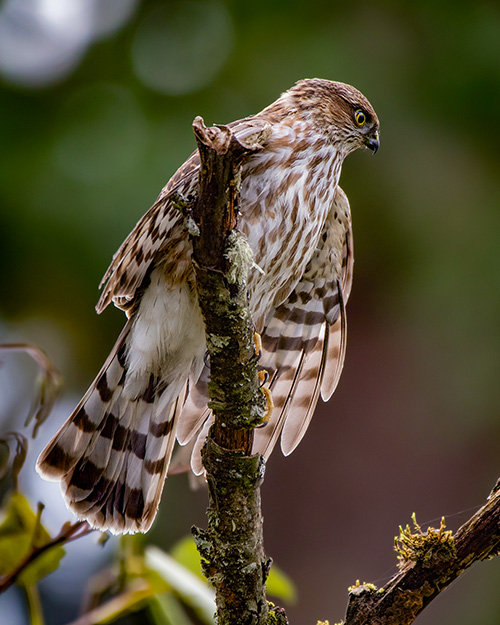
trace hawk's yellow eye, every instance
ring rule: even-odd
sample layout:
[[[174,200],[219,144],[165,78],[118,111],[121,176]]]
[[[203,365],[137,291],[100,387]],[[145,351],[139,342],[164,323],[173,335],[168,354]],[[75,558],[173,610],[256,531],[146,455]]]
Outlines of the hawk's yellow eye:
[[[356,123],[359,127],[362,127],[366,122],[366,116],[363,110],[359,109],[355,112],[354,116]]]

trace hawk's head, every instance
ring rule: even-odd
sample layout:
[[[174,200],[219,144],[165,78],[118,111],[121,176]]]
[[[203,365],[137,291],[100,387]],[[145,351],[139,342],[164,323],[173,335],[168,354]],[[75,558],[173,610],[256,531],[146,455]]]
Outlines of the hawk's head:
[[[300,81],[287,92],[283,96],[294,109],[305,118],[313,122],[319,129],[330,137],[346,155],[357,148],[365,146],[375,154],[379,146],[379,120],[373,108],[367,99],[355,88],[347,84],[320,79],[306,79]]]

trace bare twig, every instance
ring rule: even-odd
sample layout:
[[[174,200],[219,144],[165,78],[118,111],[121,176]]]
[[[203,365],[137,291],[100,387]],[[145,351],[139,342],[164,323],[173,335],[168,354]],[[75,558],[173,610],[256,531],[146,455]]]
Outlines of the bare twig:
[[[38,547],[34,546],[31,552],[8,574],[0,578],[0,594],[5,591],[14,584],[23,571],[38,558],[52,548],[58,546],[63,545],[89,534],[93,531],[86,521],[80,521],[72,524],[68,523],[63,526],[59,534],[51,540]]]
[[[25,428],[34,420],[33,435],[34,439],[40,427],[47,418],[51,412],[62,385],[62,377],[52,362],[44,352],[38,346],[28,343],[20,343],[18,344],[0,344],[0,352],[15,352],[24,353],[30,356],[38,366],[40,371],[38,377],[38,393],[28,414],[25,421]]]

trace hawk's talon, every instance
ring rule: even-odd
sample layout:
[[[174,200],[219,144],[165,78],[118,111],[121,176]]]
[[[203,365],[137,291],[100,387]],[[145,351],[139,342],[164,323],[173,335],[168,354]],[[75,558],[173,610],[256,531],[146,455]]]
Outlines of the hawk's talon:
[[[210,355],[208,350],[206,350],[203,357],[204,365],[208,368],[210,368]]]
[[[262,354],[262,340],[261,336],[258,332],[254,331],[253,337],[255,349],[255,354],[259,360]]]
[[[266,370],[262,370],[257,373],[259,379],[262,383],[260,387],[261,392],[264,394],[266,401],[266,411],[262,423],[258,427],[263,427],[267,425],[271,417],[274,407],[271,390],[265,387],[264,386],[269,376],[268,372]]]

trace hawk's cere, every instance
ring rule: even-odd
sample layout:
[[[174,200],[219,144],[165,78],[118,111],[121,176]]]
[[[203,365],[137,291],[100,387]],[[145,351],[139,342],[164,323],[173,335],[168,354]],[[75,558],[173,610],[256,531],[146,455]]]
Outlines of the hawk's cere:
[[[313,79],[300,81],[262,112],[229,125],[241,141],[269,125],[270,133],[262,150],[251,156],[242,167],[240,230],[246,235],[259,268],[252,271],[248,280],[251,313],[263,343],[261,364],[268,372],[275,408],[268,425],[255,431],[253,451],[268,457],[280,436],[282,452],[287,456],[295,449],[306,431],[320,394],[325,401],[331,397],[343,367],[346,335],[345,305],[351,289],[353,258],[351,219],[348,199],[338,184],[344,157],[361,146],[377,151],[379,121],[369,101],[355,88],[342,83]],[[104,288],[96,309],[99,313],[111,302],[126,312],[128,320],[104,366],[72,415],[39,457],[37,469],[44,478],[60,481],[66,504],[77,515],[95,527],[117,533],[147,531],[155,517],[175,440],[182,445],[194,445],[191,466],[196,475],[202,473],[200,450],[211,422],[207,402],[208,367],[203,360],[206,349],[204,326],[197,299],[191,257],[191,246],[181,213],[173,207],[172,197],[197,194],[200,157],[195,152],[169,181],[150,210],[141,219],[115,255],[102,281]]]

